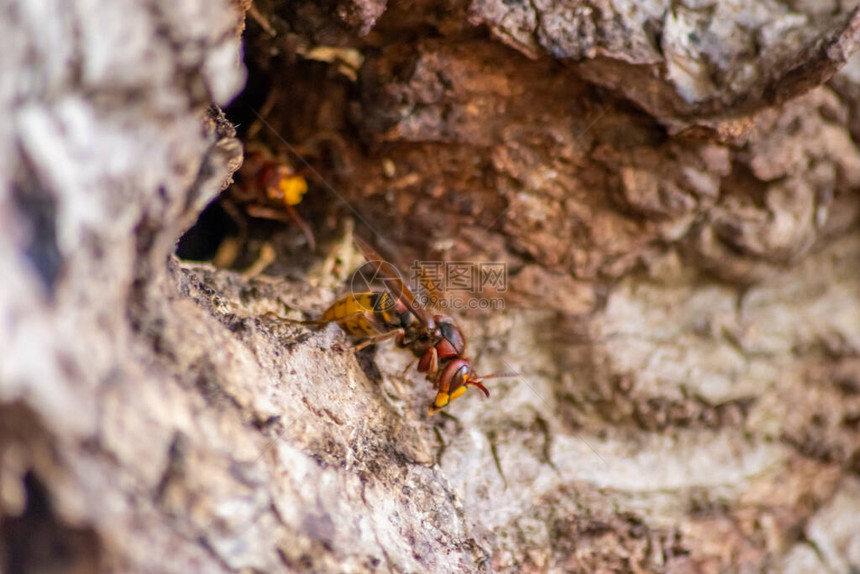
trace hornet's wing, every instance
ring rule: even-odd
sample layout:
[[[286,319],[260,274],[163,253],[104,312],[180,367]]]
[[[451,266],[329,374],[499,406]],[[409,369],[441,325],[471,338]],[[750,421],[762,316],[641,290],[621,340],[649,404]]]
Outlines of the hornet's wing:
[[[355,244],[361,252],[368,263],[374,271],[382,279],[385,286],[394,297],[405,304],[424,326],[428,326],[431,322],[425,310],[416,298],[409,286],[404,282],[401,274],[395,266],[387,261],[365,242],[358,237],[354,237]]]

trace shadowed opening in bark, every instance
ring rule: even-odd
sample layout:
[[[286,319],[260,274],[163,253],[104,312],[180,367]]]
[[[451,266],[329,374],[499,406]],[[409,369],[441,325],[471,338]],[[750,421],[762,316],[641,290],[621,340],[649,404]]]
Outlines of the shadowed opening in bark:
[[[271,226],[249,225],[249,217],[244,211],[224,206],[231,196],[232,188],[227,188],[220,196],[210,203],[200,215],[194,225],[182,236],[177,244],[176,253],[179,258],[192,261],[211,261],[218,256],[218,251],[224,242],[252,230],[263,240],[273,233]],[[245,52],[245,63],[248,74],[244,89],[224,110],[227,119],[236,127],[237,136],[243,141],[243,147],[247,146],[249,129],[257,120],[255,112],[263,107],[272,91],[272,84],[269,74],[261,70],[256,63],[257,58],[250,56]],[[241,263],[250,264],[248,260],[252,255],[246,253],[244,257],[236,256],[233,262],[237,268]],[[247,244],[247,238],[243,245],[236,245],[244,248]]]
[[[234,176],[234,183],[222,192],[203,212],[196,223],[179,241],[176,253],[182,259],[213,262],[217,267],[240,270],[254,266],[269,267],[267,274],[280,275],[278,268],[267,265],[286,253],[290,254],[288,265],[308,262],[318,244],[340,232],[342,216],[351,212],[350,207],[340,201],[350,171],[344,148],[355,147],[356,135],[348,124],[349,102],[356,101],[354,90],[355,69],[345,67],[336,50],[333,55],[324,50],[305,53],[279,38],[274,39],[255,21],[249,21],[244,36],[244,58],[248,73],[245,89],[223,111],[235,128],[244,148],[244,164]]]
[[[5,519],[2,530],[2,555],[5,572],[9,574],[41,573],[52,574],[97,572],[99,546],[97,537],[91,529],[70,527],[59,522],[52,509],[48,492],[34,472],[30,471],[24,477],[23,484],[27,500],[25,511],[19,516]]]
[[[53,439],[47,434],[42,420],[26,404],[15,403],[0,406],[0,458],[5,464],[0,470],[0,570],[8,574],[39,574],[93,573],[99,571],[102,544],[94,530],[86,525],[71,525],[55,511],[52,495],[41,475],[50,474],[48,460],[53,449],[49,445]]]
[[[224,239],[238,232],[238,226],[216,200],[208,206],[201,214],[192,228],[185,233],[177,244],[176,253],[179,258],[192,261],[211,261],[217,253],[218,248]]]

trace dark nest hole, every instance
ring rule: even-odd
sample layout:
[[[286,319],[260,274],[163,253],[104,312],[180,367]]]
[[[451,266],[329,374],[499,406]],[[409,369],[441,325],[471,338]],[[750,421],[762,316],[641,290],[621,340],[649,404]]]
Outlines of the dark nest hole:
[[[315,247],[334,239],[342,232],[342,220],[349,212],[331,189],[340,191],[348,185],[350,145],[346,138],[357,141],[347,116],[352,102],[357,101],[355,78],[344,77],[335,63],[304,58],[262,30],[253,20],[249,20],[243,41],[248,78],[245,88],[224,111],[235,127],[244,149],[245,163],[234,175],[235,182],[225,190],[202,212],[197,221],[179,240],[175,253],[180,259],[212,262],[218,267],[237,270],[264,267],[267,275],[284,276],[307,267],[314,260]],[[272,176],[266,174],[290,172],[289,182],[271,187]],[[268,189],[292,190],[274,198]],[[305,194],[294,191],[306,186]],[[287,181],[278,175],[274,181]]]
[[[70,527],[60,522],[53,511],[48,490],[31,470],[24,475],[23,484],[27,502],[24,512],[18,516],[8,517],[0,524],[0,556],[3,566],[1,570],[10,574],[22,574],[38,572],[96,572],[101,550],[98,538],[91,529]]]
[[[58,515],[50,486],[63,481],[55,467],[44,465],[37,471],[34,461],[51,459],[38,454],[52,452],[47,446],[55,443],[56,438],[48,434],[42,420],[28,405],[22,402],[0,403],[0,456],[14,452],[30,453],[16,473],[15,464],[4,467],[0,464],[0,476],[5,472],[3,487],[9,487],[0,503],[0,572],[11,574],[50,573],[86,573],[99,571],[103,548],[101,539],[93,528],[85,524],[70,524]]]

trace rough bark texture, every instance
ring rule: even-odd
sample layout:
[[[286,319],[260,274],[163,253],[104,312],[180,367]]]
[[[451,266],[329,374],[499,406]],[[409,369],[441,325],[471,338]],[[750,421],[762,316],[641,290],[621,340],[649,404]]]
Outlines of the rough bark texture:
[[[0,1],[0,111],[0,500],[0,561],[7,572],[456,572],[848,572],[860,568],[860,147],[860,60],[849,60],[860,38],[857,2],[454,1],[237,2],[190,0]],[[508,262],[506,310],[460,317],[480,371],[517,369],[523,376],[493,382],[490,401],[470,392],[435,419],[424,414],[433,391],[417,375],[401,375],[410,357],[388,346],[355,354],[336,326],[316,331],[280,319],[317,313],[336,297],[356,255],[342,232],[349,217],[369,226],[380,248],[406,268],[412,258]],[[227,185],[243,154],[233,126],[220,112],[244,83],[237,32],[245,29],[246,57],[266,124],[246,136],[277,148],[281,138],[309,152],[317,178],[300,209],[321,241],[313,258],[296,228],[256,224],[246,250],[264,240],[278,247],[279,259],[260,278],[175,259],[174,243]]]

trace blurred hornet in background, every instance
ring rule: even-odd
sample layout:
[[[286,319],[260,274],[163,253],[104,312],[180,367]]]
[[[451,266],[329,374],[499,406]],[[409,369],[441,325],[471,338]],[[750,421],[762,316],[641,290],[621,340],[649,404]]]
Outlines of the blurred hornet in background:
[[[315,250],[315,239],[310,227],[301,217],[295,208],[302,200],[308,189],[306,178],[295,170],[285,153],[274,154],[268,147],[258,143],[246,145],[244,162],[236,174],[236,183],[232,187],[225,208],[238,221],[237,205],[241,205],[242,209],[250,216],[295,224],[303,233],[311,250]]]
[[[395,267],[386,261],[374,250],[362,240],[355,238],[355,244],[362,253],[373,276],[382,279],[384,290],[351,293],[340,298],[327,309],[319,320],[307,322],[322,325],[335,322],[350,336],[361,341],[356,350],[393,338],[398,347],[410,350],[418,360],[418,369],[438,392],[427,414],[434,414],[465,393],[468,387],[477,387],[489,398],[489,392],[482,382],[488,378],[513,375],[505,374],[481,376],[476,374],[469,358],[465,357],[466,342],[460,329],[451,318],[441,314],[429,313],[420,304]]]

